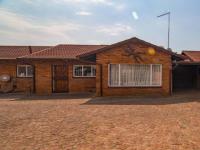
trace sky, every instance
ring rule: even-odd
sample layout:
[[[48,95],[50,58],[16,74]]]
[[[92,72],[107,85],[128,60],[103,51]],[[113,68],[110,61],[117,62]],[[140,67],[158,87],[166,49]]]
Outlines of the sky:
[[[170,10],[171,13],[171,30],[170,47],[175,51],[179,52],[182,50],[200,50],[200,1],[198,0],[0,0],[0,45],[46,45],[69,44],[111,44],[133,37],[137,37],[146,41],[167,48],[167,16],[160,18],[155,17]]]

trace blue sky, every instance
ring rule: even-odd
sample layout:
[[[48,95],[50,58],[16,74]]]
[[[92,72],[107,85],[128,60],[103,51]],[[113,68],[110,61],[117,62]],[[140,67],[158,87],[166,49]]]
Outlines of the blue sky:
[[[199,0],[130,0],[49,0],[0,0],[0,45],[54,45],[62,43],[83,44],[109,44],[123,40],[132,37],[137,37],[160,46],[167,47],[167,17],[157,18],[156,16],[164,12],[171,11],[172,15],[171,32],[171,48],[175,51],[186,50],[184,49],[200,50],[200,10],[199,8],[200,4]]]

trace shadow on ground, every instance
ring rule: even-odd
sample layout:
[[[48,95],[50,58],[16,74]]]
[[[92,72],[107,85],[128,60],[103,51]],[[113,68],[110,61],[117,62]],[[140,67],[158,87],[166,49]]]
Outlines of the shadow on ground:
[[[48,95],[39,96],[37,95],[33,95],[20,93],[17,93],[13,94],[0,94],[0,100],[4,100],[17,101],[23,101],[40,100],[65,100],[82,99],[89,99],[94,96],[94,93],[75,93],[67,94],[63,93]]]
[[[174,95],[167,97],[151,97],[147,98],[141,97],[105,97],[91,98],[90,100],[83,104],[84,105],[165,105],[172,104],[185,103],[196,102],[200,102],[200,96],[199,92],[187,92],[185,93],[175,93]]]
[[[80,105],[165,105],[172,104],[185,103],[196,102],[200,102],[200,92],[198,91],[188,91],[186,92],[177,92],[171,96],[167,97],[94,97],[94,93],[82,93],[62,94],[53,94],[48,96],[26,95],[22,93],[20,94],[0,94],[0,100],[20,101],[29,101],[34,100],[32,101],[39,100],[77,100],[88,100]]]

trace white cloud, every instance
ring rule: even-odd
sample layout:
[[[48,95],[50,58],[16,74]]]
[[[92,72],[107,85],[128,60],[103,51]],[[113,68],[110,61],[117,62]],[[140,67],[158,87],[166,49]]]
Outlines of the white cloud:
[[[68,3],[73,4],[78,4],[83,5],[85,4],[90,5],[88,4],[93,5],[102,5],[109,6],[115,8],[115,9],[120,11],[125,9],[126,6],[125,3],[116,3],[118,2],[111,0],[113,1],[109,0],[52,0],[55,2],[60,3],[64,2],[70,4]]]
[[[85,6],[89,7],[90,5],[94,5],[98,6],[99,5],[103,5],[112,7],[117,10],[119,11],[124,10],[126,6],[125,3],[119,3],[115,1],[111,0],[46,0],[49,3],[65,4],[68,5],[74,5],[78,7],[80,7],[81,5],[81,7]],[[24,2],[29,4],[32,5],[38,5],[40,3],[44,2],[45,0],[23,0]]]
[[[82,3],[89,4],[99,4],[110,5],[114,5],[112,4],[114,3],[109,0],[52,0],[56,2],[61,2],[76,3],[81,3],[84,4]]]
[[[135,20],[138,20],[139,18],[138,14],[136,14],[138,13],[134,11],[133,10],[132,15]]]
[[[87,11],[78,11],[80,12],[76,12],[76,15],[84,16],[88,16],[92,15],[92,13]]]
[[[87,43],[89,44],[93,44],[93,45],[97,44],[98,45],[102,45],[106,43],[102,43],[102,39],[101,41],[97,40],[88,40]]]
[[[117,36],[123,33],[131,32],[133,30],[131,26],[122,24],[113,24],[115,25],[103,26],[97,27],[97,32],[99,32],[110,35],[111,36]]]
[[[47,1],[50,3],[50,2],[61,3],[76,4],[100,4],[109,5],[113,5],[114,3],[114,2],[110,0],[45,0]],[[25,2],[31,4],[38,3],[46,1],[44,0],[22,0]]]
[[[0,44],[21,44],[46,45],[48,44],[53,45],[61,43],[67,43],[92,44],[90,43],[96,44],[100,43],[102,44],[109,43],[112,41],[116,41],[127,37],[133,34],[133,30],[131,26],[125,24],[121,24],[105,25],[103,24],[94,26],[93,24],[89,25],[85,25],[81,23],[78,23],[67,20],[62,21],[56,20],[37,20],[37,18],[32,17],[18,14],[13,12],[6,9],[0,9]],[[109,37],[112,36],[112,38]]]
[[[126,5],[124,4],[115,4],[115,9],[119,11],[121,11],[125,9],[126,7]]]
[[[32,17],[26,18],[25,16],[14,13],[5,9],[0,9],[0,21],[1,19],[0,25],[4,25],[7,27],[9,27],[18,30],[35,29],[42,29],[43,31],[47,30],[46,31],[50,30],[53,31],[66,31],[79,30],[79,29],[81,26],[77,24],[71,23],[67,21],[65,22],[58,22],[58,21],[47,23],[49,22],[43,23],[39,22],[34,18],[30,18]]]
[[[69,38],[68,34],[74,32],[78,32],[82,27],[81,25],[67,21],[63,21],[59,22],[60,21],[44,22],[38,21],[34,18],[28,18],[22,15],[16,14],[12,12],[5,9],[0,9],[0,21],[1,19],[0,26],[0,38],[7,37],[11,36],[10,35],[17,40],[18,40],[18,38],[24,39],[31,38],[28,40],[32,40],[34,39],[36,41],[43,40],[44,37],[47,40],[51,38],[56,39],[60,39],[72,41],[73,40]]]

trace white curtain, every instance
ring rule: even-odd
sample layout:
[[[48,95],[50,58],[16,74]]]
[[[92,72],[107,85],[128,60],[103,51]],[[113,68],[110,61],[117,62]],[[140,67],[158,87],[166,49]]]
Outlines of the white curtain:
[[[137,65],[133,64],[111,64],[110,67],[110,86],[136,86],[134,87],[141,86],[161,86],[161,76],[162,78],[161,67],[163,65],[153,64],[141,64]]]

